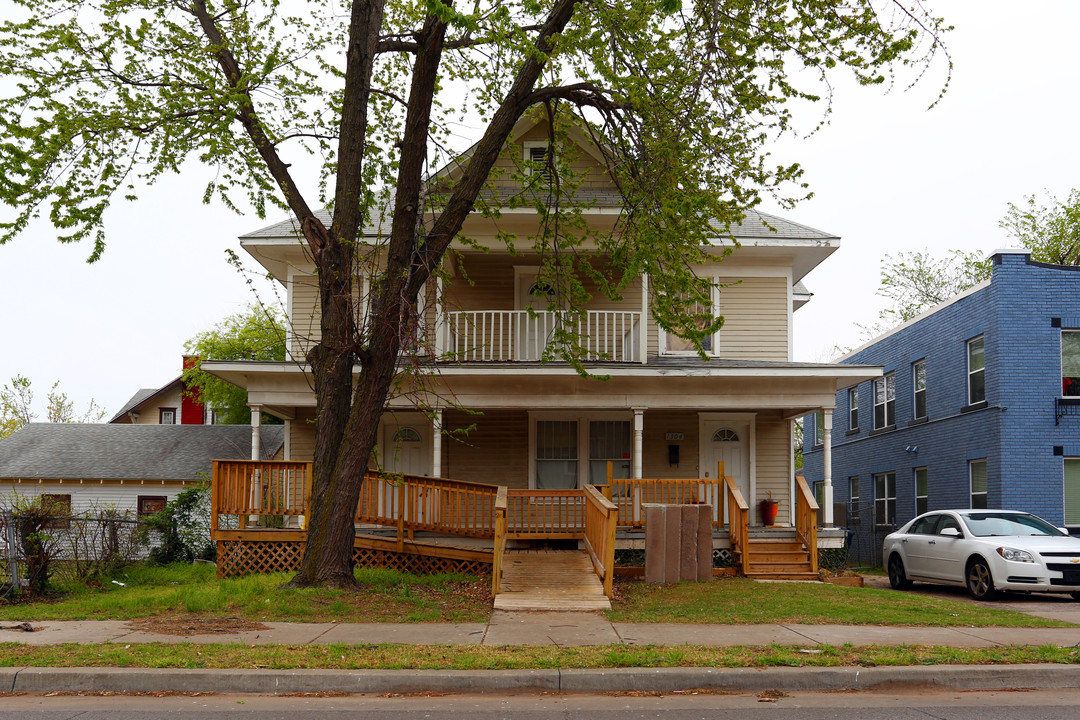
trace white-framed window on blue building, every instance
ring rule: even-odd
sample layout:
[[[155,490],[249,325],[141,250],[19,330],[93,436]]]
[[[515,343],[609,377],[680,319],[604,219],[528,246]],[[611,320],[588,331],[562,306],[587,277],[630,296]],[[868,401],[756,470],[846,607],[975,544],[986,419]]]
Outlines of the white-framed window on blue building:
[[[1080,330],[1062,330],[1061,337],[1062,396],[1080,396]]]
[[[820,411],[814,414],[815,425],[814,446],[820,446],[824,444],[825,431],[824,426],[824,413]]]
[[[895,379],[892,373],[876,379],[873,383],[874,395],[874,429],[881,429],[895,425]]]
[[[973,509],[985,509],[988,507],[987,500],[988,495],[987,486],[987,465],[985,459],[969,460],[970,498],[970,507]]]
[[[914,468],[913,474],[914,476],[915,498],[915,512],[916,516],[920,515],[928,511],[928,470],[926,467]]]
[[[849,430],[858,430],[859,425],[858,408],[858,386],[848,389],[848,398]]]
[[[850,525],[858,524],[860,519],[860,489],[859,476],[852,476],[848,478],[849,498],[849,512],[848,516]]]
[[[886,472],[874,474],[874,486],[875,516],[877,525],[894,525],[896,517],[896,472]]]
[[[925,419],[927,416],[926,403],[926,364],[925,360],[919,360],[912,364],[913,394],[913,419]]]
[[[984,335],[968,341],[967,346],[968,403],[972,405],[986,401],[985,386],[985,348]]]
[[[1080,526],[1080,458],[1065,458],[1064,463],[1064,524],[1068,526]]]

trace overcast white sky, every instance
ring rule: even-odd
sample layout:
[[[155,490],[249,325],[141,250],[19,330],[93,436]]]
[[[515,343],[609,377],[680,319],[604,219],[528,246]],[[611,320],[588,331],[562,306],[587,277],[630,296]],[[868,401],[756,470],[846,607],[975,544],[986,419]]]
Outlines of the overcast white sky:
[[[938,107],[925,110],[939,86],[940,73],[909,93],[839,84],[831,124],[809,139],[787,140],[777,148],[778,160],[802,162],[816,197],[782,216],[842,236],[841,249],[804,280],[815,298],[795,315],[796,360],[825,361],[830,347],[860,345],[859,324],[872,325],[883,302],[875,295],[884,254],[928,248],[939,255],[952,248],[989,251],[1010,243],[998,224],[1009,203],[1045,190],[1061,198],[1080,183],[1078,71],[1080,67],[1080,2],[1073,0],[983,1],[930,1],[956,28],[948,41],[955,65],[952,87]],[[184,341],[244,306],[252,298],[243,278],[224,261],[227,247],[241,253],[237,236],[282,218],[240,217],[200,201],[206,174],[199,170],[144,191],[136,204],[119,204],[108,219],[108,247],[101,261],[87,266],[88,246],[61,246],[48,223],[39,223],[19,239],[0,248],[0,386],[19,373],[31,378],[41,402],[54,380],[82,409],[92,397],[112,415],[139,388],[161,386],[179,374]],[[818,118],[807,116],[801,124],[810,128]]]

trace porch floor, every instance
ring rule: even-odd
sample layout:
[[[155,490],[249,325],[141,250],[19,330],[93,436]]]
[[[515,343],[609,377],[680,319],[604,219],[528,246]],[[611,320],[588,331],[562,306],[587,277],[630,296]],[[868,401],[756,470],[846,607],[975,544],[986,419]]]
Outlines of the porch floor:
[[[494,602],[494,609],[501,610],[592,611],[610,608],[610,603],[603,590],[603,584],[593,571],[592,564],[586,552],[578,550],[516,549],[504,552],[502,581]]]

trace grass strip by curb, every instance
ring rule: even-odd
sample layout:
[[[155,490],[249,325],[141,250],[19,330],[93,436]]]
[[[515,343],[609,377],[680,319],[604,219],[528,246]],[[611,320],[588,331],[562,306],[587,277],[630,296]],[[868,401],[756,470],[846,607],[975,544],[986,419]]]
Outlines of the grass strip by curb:
[[[1009,664],[1032,663],[1080,664],[1080,649],[1048,645],[983,648],[957,648],[937,646],[817,646],[809,648],[776,645],[762,646],[714,647],[687,645],[673,646],[629,646],[617,645],[578,647],[522,646],[484,647],[457,645],[424,646],[408,645],[249,646],[240,644],[99,644],[95,645],[67,644],[36,647],[4,642],[0,646],[0,667],[90,667],[228,669],[326,669],[349,670],[380,669],[473,670],[572,668],[677,667],[716,667],[723,668],[893,666],[960,664]]]

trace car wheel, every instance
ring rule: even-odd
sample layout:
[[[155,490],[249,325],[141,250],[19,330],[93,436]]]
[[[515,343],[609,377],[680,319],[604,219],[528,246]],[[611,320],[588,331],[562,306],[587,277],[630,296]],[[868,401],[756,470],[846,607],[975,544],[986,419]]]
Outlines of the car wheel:
[[[966,586],[972,597],[977,600],[991,600],[997,596],[991,572],[985,560],[978,558],[969,563],[966,575]]]
[[[892,588],[898,590],[904,590],[909,589],[912,585],[912,581],[907,578],[902,559],[899,555],[894,554],[889,558],[888,569],[888,575]]]

